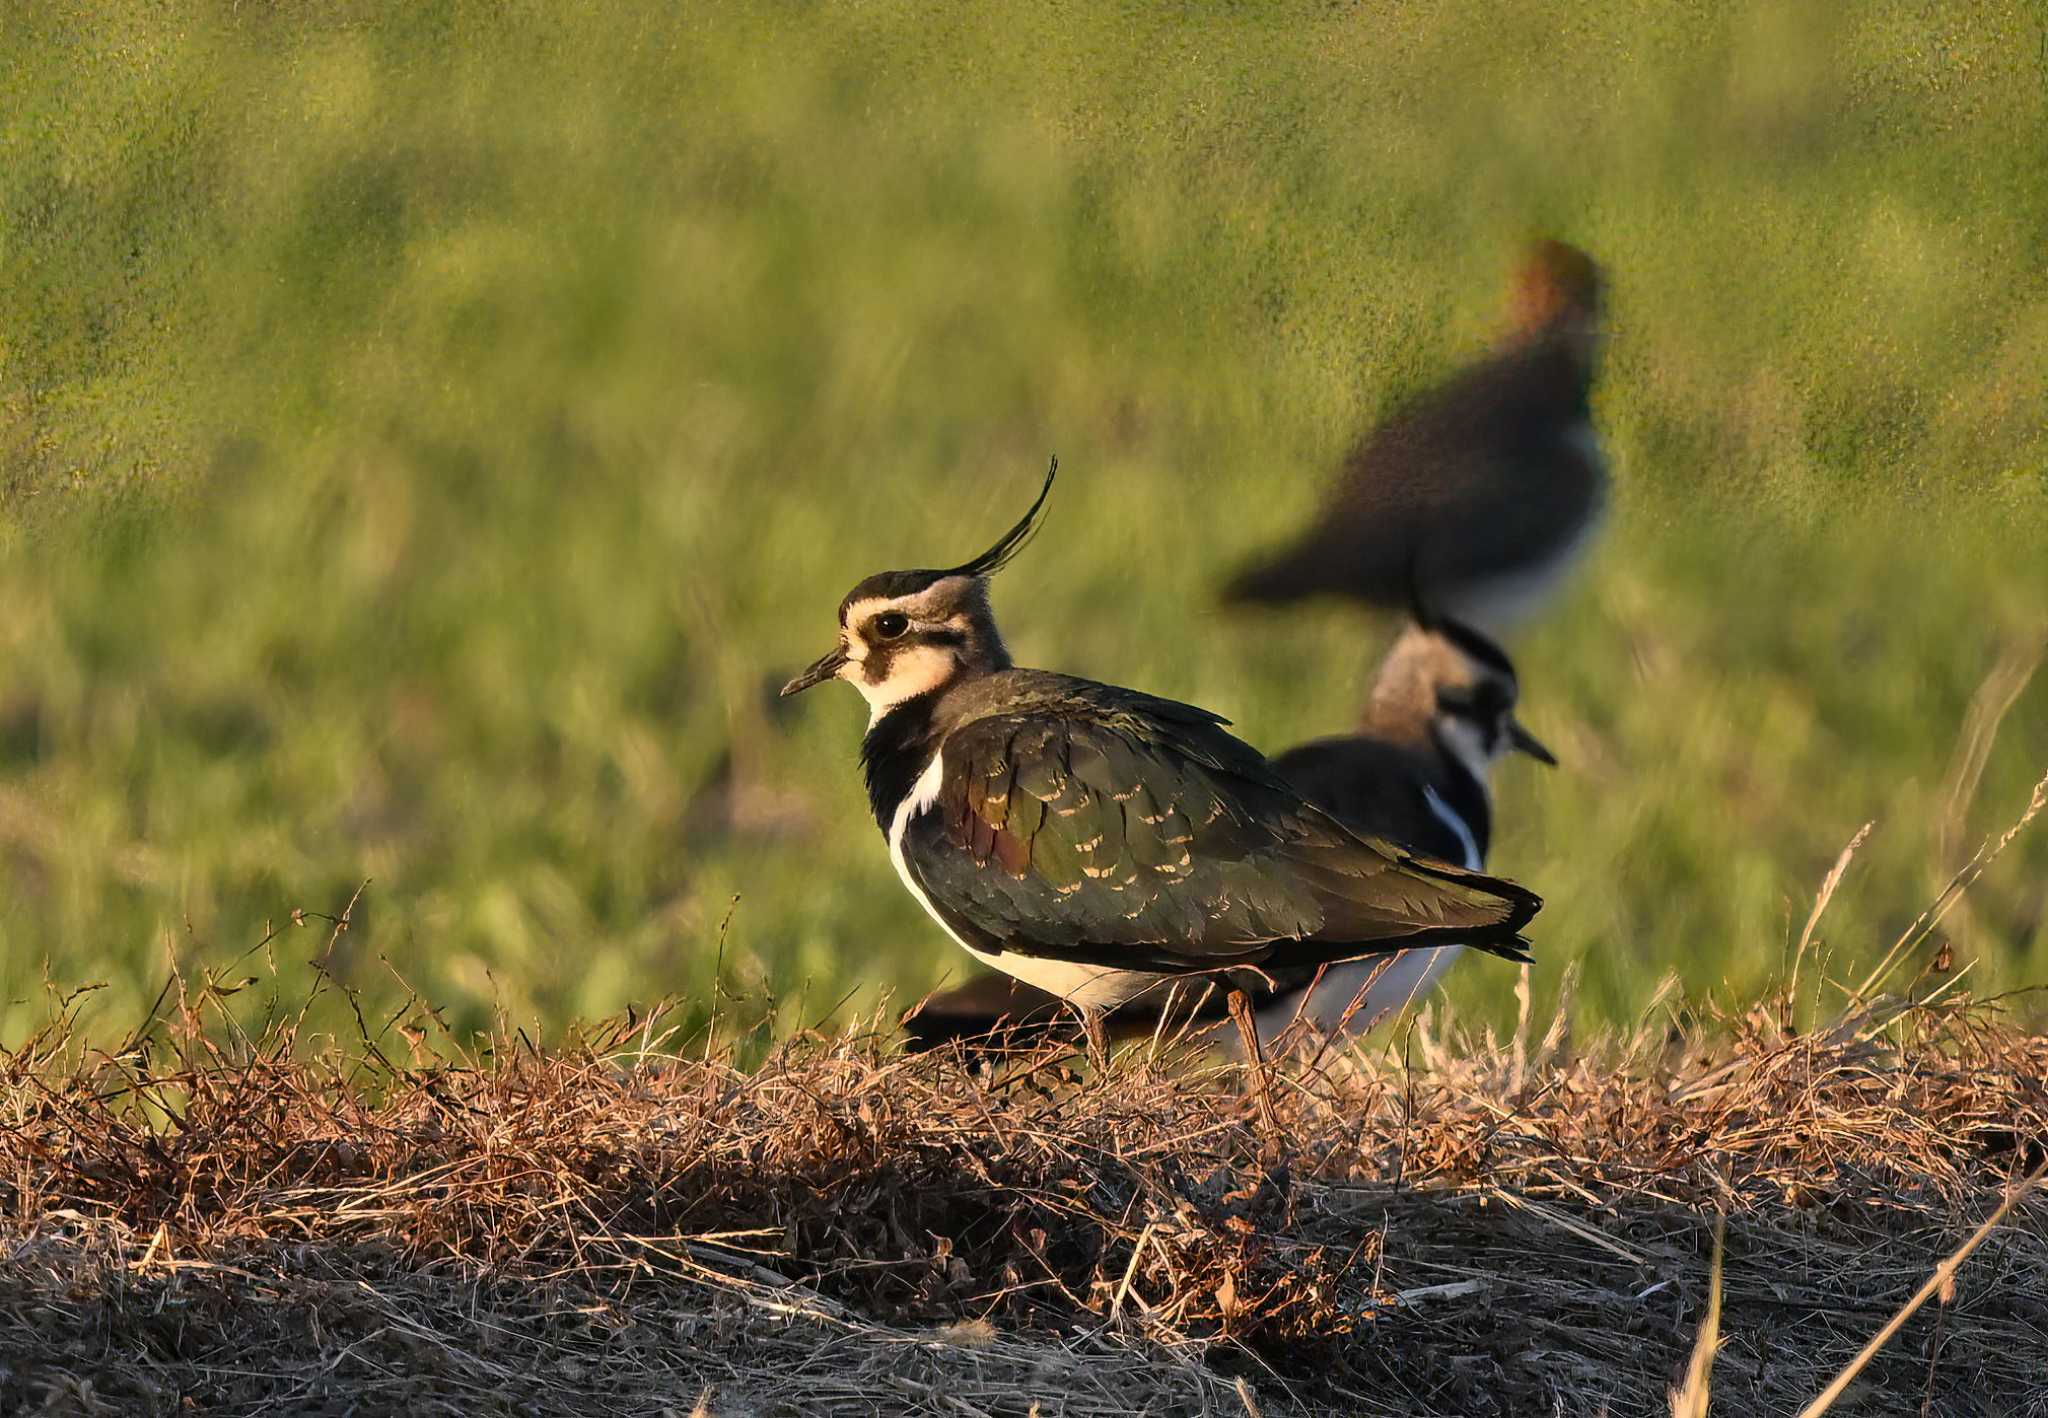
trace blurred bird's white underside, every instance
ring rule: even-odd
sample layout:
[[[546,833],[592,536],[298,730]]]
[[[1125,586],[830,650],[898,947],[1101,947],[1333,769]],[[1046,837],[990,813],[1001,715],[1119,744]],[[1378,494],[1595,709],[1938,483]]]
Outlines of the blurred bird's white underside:
[[[1524,625],[1556,597],[1563,585],[1594,544],[1606,519],[1606,508],[1598,506],[1579,529],[1551,555],[1521,570],[1483,578],[1463,586],[1433,588],[1432,593],[1443,609],[1491,634],[1501,635]],[[1593,425],[1582,422],[1572,428],[1565,439],[1580,455],[1604,469],[1606,463]]]

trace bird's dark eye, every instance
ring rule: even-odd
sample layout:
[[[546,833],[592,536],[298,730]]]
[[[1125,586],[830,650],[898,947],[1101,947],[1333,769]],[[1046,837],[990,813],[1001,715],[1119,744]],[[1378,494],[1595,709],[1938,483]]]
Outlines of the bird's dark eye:
[[[909,620],[905,614],[894,612],[888,612],[876,616],[870,624],[875,635],[882,639],[894,639],[904,634],[909,629]]]

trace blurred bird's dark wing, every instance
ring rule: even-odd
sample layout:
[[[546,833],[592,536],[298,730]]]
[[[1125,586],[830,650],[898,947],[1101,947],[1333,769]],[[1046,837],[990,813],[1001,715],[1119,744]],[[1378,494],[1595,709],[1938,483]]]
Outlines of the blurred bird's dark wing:
[[[1056,708],[983,717],[946,736],[936,809],[912,818],[901,845],[905,865],[942,919],[972,945],[1092,963],[1181,973],[1248,964],[1298,965],[1451,940],[1520,957],[1519,930],[1541,903],[1518,886],[1417,857],[1385,841],[1359,837],[1307,802],[1204,710],[1072,680],[1086,689]]]
[[[1246,569],[1225,589],[1226,600],[1281,601],[1336,590],[1391,605],[1403,603],[1418,575],[1431,588],[1509,572],[1554,556],[1598,517],[1606,490],[1606,469],[1580,436],[1588,415],[1583,374],[1548,348],[1513,351],[1473,366],[1370,431],[1349,454],[1313,524],[1293,545]]]

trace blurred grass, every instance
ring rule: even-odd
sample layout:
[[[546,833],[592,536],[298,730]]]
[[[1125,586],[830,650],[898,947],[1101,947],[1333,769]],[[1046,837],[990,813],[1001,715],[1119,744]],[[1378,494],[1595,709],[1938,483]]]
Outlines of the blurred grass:
[[[0,1002],[40,1018],[40,981],[105,980],[108,1018],[127,1023],[155,992],[168,957],[246,974],[265,923],[367,894],[330,967],[381,1002],[407,981],[472,1021],[494,1008],[543,1024],[675,990],[705,1000],[713,972],[817,1016],[853,989],[920,989],[962,962],[895,882],[859,793],[855,696],[831,690],[778,715],[762,687],[825,646],[837,596],[869,570],[968,555],[1022,507],[1049,450],[1068,468],[1047,534],[997,592],[1019,658],[1207,703],[1268,748],[1348,724],[1384,632],[1340,611],[1239,618],[1212,609],[1220,571],[1296,523],[1357,422],[1485,344],[1513,244],[1539,229],[1585,244],[1612,268],[1614,332],[1597,410],[1620,471],[1619,515],[1574,597],[1521,644],[1530,723],[1562,751],[1562,773],[1506,772],[1496,864],[1545,892],[1539,993],[1582,959],[1587,1012],[1631,1018],[1662,971],[1741,993],[1780,967],[1822,873],[1861,822],[1878,820],[1823,933],[1840,959],[1873,959],[2048,767],[2048,675],[2018,693],[1974,774],[1966,736],[1973,698],[2023,676],[2048,632],[2048,201],[2042,19],[2026,5],[1787,7],[1121,9],[907,5],[166,7],[141,3],[7,8],[0,26],[0,610]],[[2021,839],[1950,924],[1981,991],[2048,979],[2048,838]],[[1509,1013],[1507,981],[1474,965],[1451,988],[1466,1011]],[[271,952],[288,983],[325,939],[306,931]]]

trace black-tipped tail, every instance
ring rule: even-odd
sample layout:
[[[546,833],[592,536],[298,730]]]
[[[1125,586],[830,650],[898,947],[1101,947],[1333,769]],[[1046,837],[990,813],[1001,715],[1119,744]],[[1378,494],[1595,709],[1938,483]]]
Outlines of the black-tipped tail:
[[[1473,932],[1462,938],[1462,943],[1477,950],[1519,963],[1533,963],[1528,939],[1521,932],[1543,907],[1541,897],[1508,879],[1465,873],[1466,881],[1484,885],[1508,903],[1508,916],[1498,924]]]
[[[1543,908],[1541,896],[1512,880],[1462,868],[1425,857],[1409,855],[1403,864],[1411,873],[1456,886],[1467,901],[1486,900],[1487,913],[1496,917],[1489,921],[1431,928],[1424,934],[1440,938],[1426,943],[1435,943],[1455,937],[1458,944],[1520,963],[1531,963],[1530,943],[1521,932]]]

